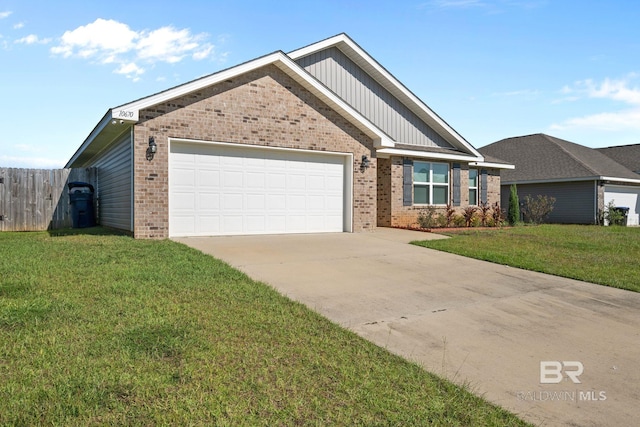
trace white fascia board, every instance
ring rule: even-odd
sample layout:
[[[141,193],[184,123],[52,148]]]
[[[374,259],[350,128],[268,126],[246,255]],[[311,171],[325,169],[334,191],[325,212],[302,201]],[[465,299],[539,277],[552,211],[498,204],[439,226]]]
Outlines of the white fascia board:
[[[138,111],[156,105],[201,89],[205,87],[219,83],[223,81],[272,63],[276,61],[278,57],[284,54],[277,52],[219,72],[187,83],[154,95],[128,103],[114,109],[116,111]]]
[[[418,158],[431,159],[446,160],[471,162],[480,160],[478,158],[469,156],[452,154],[417,151],[402,149],[388,148],[376,149],[376,157],[384,158],[388,158],[392,156],[397,156]]]
[[[458,144],[468,150],[475,156],[482,157],[480,153],[460,135],[423,102],[410,91],[367,53],[345,34],[341,34],[336,36],[297,50],[289,53],[288,56],[294,60],[333,46],[346,45],[349,49],[340,49],[357,64],[363,61],[392,86],[395,91],[399,92],[406,98],[413,103],[415,108],[407,105],[411,110],[419,110],[430,126],[438,128],[442,131],[451,135]],[[357,57],[354,57],[354,52]]]
[[[331,106],[374,140],[377,145],[388,146],[394,142],[365,118],[298,65],[282,52],[276,52],[271,54],[223,71],[146,98],[141,99],[114,109],[113,112],[119,115],[122,114],[126,117],[137,118],[140,110],[156,105],[218,83],[271,64],[275,65],[295,80]]]
[[[515,165],[498,163],[486,162],[473,162],[468,165],[472,166],[489,168],[500,169],[508,169],[512,170],[515,169]]]
[[[606,177],[604,176],[599,178],[604,181],[612,181],[628,183],[636,184],[640,184],[640,179],[619,178],[613,177]]]
[[[592,176],[594,177],[572,178],[561,178],[557,179],[537,180],[527,180],[505,181],[502,182],[501,185],[507,185],[514,184],[518,185],[523,184],[543,184],[561,182],[573,182],[596,181],[608,181],[623,182],[632,184],[636,184],[640,185],[640,179],[636,180],[634,179],[622,178],[599,176]]]
[[[594,176],[593,177],[575,178],[564,178],[545,179],[520,180],[507,180],[501,181],[501,185],[509,185],[514,184],[518,185],[531,184],[547,184],[565,182],[573,182],[596,181],[602,177]]]

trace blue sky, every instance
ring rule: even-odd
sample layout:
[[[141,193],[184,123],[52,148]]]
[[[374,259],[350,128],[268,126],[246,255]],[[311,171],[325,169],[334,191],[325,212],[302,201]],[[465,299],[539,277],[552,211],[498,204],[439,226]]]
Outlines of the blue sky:
[[[277,50],[291,51],[342,32],[347,34],[477,148],[507,137],[541,132],[593,147],[640,143],[640,1],[509,0],[283,1],[149,1],[125,2],[0,0],[0,167],[63,167],[108,109]]]

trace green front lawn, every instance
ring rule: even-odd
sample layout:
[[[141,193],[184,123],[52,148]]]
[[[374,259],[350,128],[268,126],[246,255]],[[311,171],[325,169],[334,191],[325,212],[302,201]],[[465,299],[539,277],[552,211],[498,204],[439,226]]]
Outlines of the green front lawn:
[[[640,228],[614,226],[610,227],[570,225],[542,225],[478,231],[470,230],[451,234],[451,239],[417,242],[413,242],[422,246],[507,265],[600,284],[640,292]]]
[[[464,390],[372,344],[211,257],[171,241],[138,241],[97,228],[54,236],[47,233],[0,233],[0,425],[385,425],[525,425],[521,420]]]

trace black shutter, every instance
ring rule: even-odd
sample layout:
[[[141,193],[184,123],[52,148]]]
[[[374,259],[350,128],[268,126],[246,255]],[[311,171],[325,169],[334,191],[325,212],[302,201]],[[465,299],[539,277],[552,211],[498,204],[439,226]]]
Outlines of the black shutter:
[[[453,206],[460,206],[461,202],[461,184],[460,167],[460,163],[453,163],[453,198],[452,202]]]
[[[480,181],[481,189],[481,203],[487,203],[488,198],[487,189],[487,177],[488,173],[486,169],[482,169],[481,172],[481,183]]]
[[[413,161],[408,158],[403,158],[403,206],[411,206],[413,202]]]

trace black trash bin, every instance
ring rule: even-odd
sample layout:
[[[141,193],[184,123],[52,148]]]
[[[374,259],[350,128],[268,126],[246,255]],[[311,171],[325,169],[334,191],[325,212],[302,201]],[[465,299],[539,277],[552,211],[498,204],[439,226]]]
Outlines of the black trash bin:
[[[620,215],[613,224],[613,225],[617,225],[626,226],[627,224],[628,215],[630,208],[628,207],[614,207],[613,210],[620,213]]]
[[[94,192],[94,188],[91,184],[84,182],[72,182],[68,184],[70,201],[71,206],[72,226],[74,228],[83,228],[96,226],[93,201]]]

